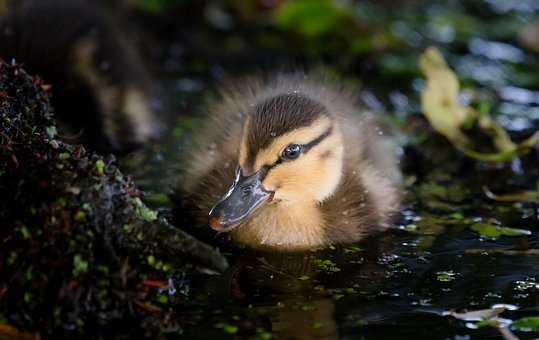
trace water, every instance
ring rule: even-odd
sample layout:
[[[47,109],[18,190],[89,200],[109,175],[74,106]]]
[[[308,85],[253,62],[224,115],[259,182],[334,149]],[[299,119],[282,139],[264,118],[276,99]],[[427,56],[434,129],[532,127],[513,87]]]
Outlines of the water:
[[[502,316],[513,320],[526,316],[539,316],[539,254],[524,251],[539,248],[539,209],[537,204],[497,202],[486,197],[485,187],[498,194],[536,189],[539,173],[537,152],[502,166],[474,162],[463,157],[442,138],[431,132],[419,114],[419,91],[423,84],[416,65],[419,53],[430,44],[439,45],[466,87],[462,99],[478,98],[489,105],[499,121],[519,140],[539,127],[539,80],[537,55],[518,43],[518,33],[538,16],[535,1],[487,1],[410,2],[397,7],[385,2],[364,1],[354,6],[357,14],[375,34],[393,34],[400,42],[376,52],[374,47],[353,57],[330,49],[312,49],[317,40],[298,46],[291,34],[253,23],[260,13],[255,10],[231,14],[224,5],[213,3],[205,14],[208,24],[190,21],[174,34],[159,35],[161,27],[155,27],[154,35],[159,36],[151,62],[163,91],[161,110],[166,117],[168,129],[156,144],[123,160],[124,166],[148,192],[147,201],[155,207],[171,206],[166,197],[181,170],[180,155],[190,146],[188,131],[199,124],[205,101],[224,74],[239,75],[289,65],[327,65],[353,82],[362,84],[360,96],[364,105],[379,112],[396,126],[402,150],[402,166],[406,176],[406,196],[401,215],[391,231],[362,243],[304,254],[266,254],[221,245],[232,267],[222,276],[194,275],[188,276],[190,303],[176,308],[180,319],[184,321],[181,332],[184,338],[303,338],[307,339],[424,338],[462,339],[500,337],[498,331],[491,327],[472,329],[463,321],[444,315],[443,311],[484,309],[498,303],[514,304],[518,310],[504,312]],[[531,231],[530,235],[493,238],[483,237],[472,227],[479,224],[519,228]],[[188,19],[185,13],[179,17],[160,19],[171,25]],[[534,338],[539,334],[518,332],[521,338]],[[134,18],[142,22],[152,18]]]

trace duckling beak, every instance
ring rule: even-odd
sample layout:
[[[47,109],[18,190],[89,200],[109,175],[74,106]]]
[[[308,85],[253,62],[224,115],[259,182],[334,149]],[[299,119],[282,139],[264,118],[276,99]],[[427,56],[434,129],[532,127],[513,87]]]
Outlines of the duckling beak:
[[[267,191],[262,187],[262,181],[265,171],[260,170],[249,176],[244,176],[240,168],[238,167],[234,181],[228,191],[214,207],[209,211],[209,223],[211,228],[217,231],[222,232],[230,231],[241,223],[247,218],[252,215],[254,211],[265,203],[271,200],[273,196],[273,192]]]

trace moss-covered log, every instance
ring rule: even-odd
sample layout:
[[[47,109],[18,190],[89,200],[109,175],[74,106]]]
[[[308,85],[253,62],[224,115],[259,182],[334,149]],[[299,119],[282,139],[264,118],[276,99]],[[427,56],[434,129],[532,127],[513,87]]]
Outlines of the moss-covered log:
[[[87,151],[81,146],[66,145],[55,138],[56,130],[46,88],[39,79],[30,77],[19,66],[0,63],[0,325],[46,334],[80,334],[91,328],[94,334],[97,327],[107,334],[140,334],[136,325],[153,334],[162,329],[162,322],[170,322],[174,313],[168,303],[180,304],[185,297],[177,293],[184,280],[178,280],[193,263],[217,270],[226,269],[226,261],[218,252],[168,224],[142,203],[140,192],[129,178],[121,173],[112,157],[105,158]]]

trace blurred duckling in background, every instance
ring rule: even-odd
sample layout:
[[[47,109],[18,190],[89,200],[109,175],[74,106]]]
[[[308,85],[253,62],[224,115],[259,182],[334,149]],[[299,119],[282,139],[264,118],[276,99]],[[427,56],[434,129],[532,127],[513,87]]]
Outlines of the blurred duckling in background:
[[[151,80],[134,48],[95,1],[71,0],[25,0],[14,2],[0,18],[0,58],[9,62],[13,60],[22,64],[29,73],[39,75],[48,84],[52,85],[52,103],[55,109],[62,136],[75,135],[73,142],[81,142],[92,148],[102,151],[123,152],[141,145],[156,135],[158,126],[151,104],[152,99]]]
[[[316,81],[301,74],[280,75],[268,82],[258,79],[247,81],[245,87],[233,89],[224,88],[221,100],[211,108],[206,126],[196,132],[196,145],[186,163],[187,167],[179,189],[183,205],[194,209],[200,224],[209,225],[218,232],[230,232],[234,240],[254,248],[265,248],[277,250],[300,250],[317,248],[337,243],[351,243],[388,228],[399,205],[398,185],[400,178],[396,153],[374,118],[358,108],[356,98],[347,90],[323,79]]]

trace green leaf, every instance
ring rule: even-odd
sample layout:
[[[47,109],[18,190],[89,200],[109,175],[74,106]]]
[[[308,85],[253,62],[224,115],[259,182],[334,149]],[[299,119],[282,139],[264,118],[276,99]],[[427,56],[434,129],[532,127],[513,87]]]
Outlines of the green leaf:
[[[97,172],[99,175],[103,175],[104,173],[105,164],[103,160],[97,160],[95,164],[95,168]]]
[[[497,238],[501,236],[526,236],[531,234],[531,231],[523,229],[512,228],[495,226],[495,225],[483,223],[472,224],[471,229],[481,234],[481,236],[489,238]]]
[[[437,281],[444,282],[449,282],[455,280],[455,278],[456,274],[452,271],[441,271],[436,273],[437,277]]]
[[[31,235],[26,225],[22,225],[20,228],[20,231],[24,239],[29,239]]]
[[[344,249],[345,254],[353,253],[357,253],[363,251],[363,249],[357,246],[350,246]]]
[[[168,304],[169,300],[167,295],[161,294],[156,296],[156,301],[161,304]]]
[[[70,158],[70,154],[67,152],[62,152],[64,153],[60,153],[58,157],[59,157],[60,160],[66,160]]]
[[[55,126],[49,126],[51,127],[46,127],[45,131],[50,139],[54,139],[54,138],[57,134],[57,130]]]
[[[528,317],[522,318],[517,320],[512,323],[511,328],[512,328],[519,331],[530,332],[539,332],[539,316],[535,317]]]
[[[145,206],[140,209],[140,215],[143,220],[146,221],[150,222],[156,220],[158,215],[157,212],[153,211]]]
[[[226,324],[224,325],[223,326],[223,331],[230,334],[234,334],[238,332],[238,327],[234,325]]]
[[[145,205],[140,199],[141,198],[136,197],[136,198],[131,199],[131,202],[134,206],[136,215],[143,220],[149,222],[156,220],[158,218],[158,214],[157,212],[152,210]]]
[[[323,259],[325,260],[319,259],[315,259],[315,263],[318,267],[319,270],[327,272],[338,272],[342,270],[337,266],[337,264],[336,263],[328,259]]]
[[[88,268],[88,262],[83,259],[81,255],[78,254],[74,256],[73,261],[73,275],[76,276],[83,273],[87,272]]]
[[[323,35],[331,31],[344,19],[349,16],[348,12],[343,8],[339,7],[336,1],[328,0],[297,0],[286,2],[277,9],[276,18],[277,25],[284,29],[293,29],[306,36],[314,37]]]
[[[156,193],[148,192],[145,195],[144,200],[146,203],[156,205],[162,206],[165,205],[170,204],[170,198],[167,194],[163,193],[155,192]]]
[[[86,216],[86,213],[84,211],[80,210],[79,210],[75,213],[74,218],[74,220],[78,222],[85,220]]]

